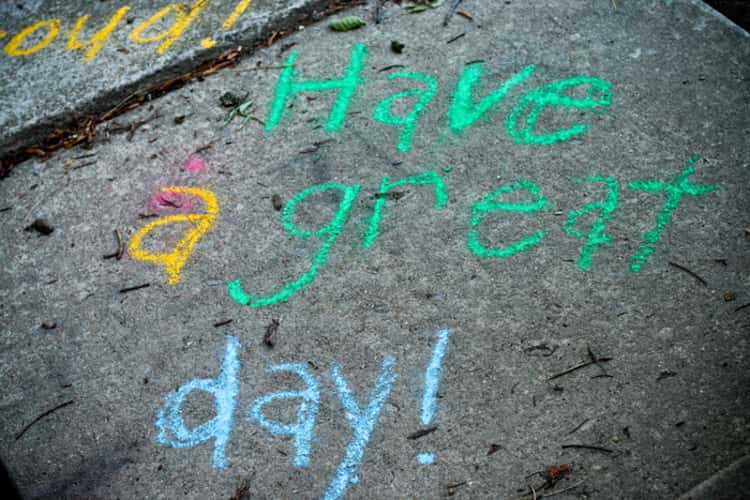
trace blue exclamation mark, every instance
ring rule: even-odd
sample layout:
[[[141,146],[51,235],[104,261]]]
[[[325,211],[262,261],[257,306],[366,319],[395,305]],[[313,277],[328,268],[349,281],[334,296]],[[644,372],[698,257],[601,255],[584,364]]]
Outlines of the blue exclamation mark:
[[[421,408],[420,422],[422,426],[426,426],[430,424],[434,418],[437,412],[437,395],[442,373],[442,369],[441,364],[448,344],[449,332],[446,328],[438,332],[438,340],[433,349],[431,360],[425,372],[424,383],[424,389]],[[432,464],[435,458],[434,453],[429,452],[417,454],[417,461],[421,464],[425,465]]]

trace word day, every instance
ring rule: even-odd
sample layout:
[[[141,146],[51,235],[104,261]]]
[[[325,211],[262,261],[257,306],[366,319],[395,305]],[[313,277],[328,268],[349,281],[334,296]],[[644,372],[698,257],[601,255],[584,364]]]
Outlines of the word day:
[[[157,54],[164,54],[200,16],[209,4],[209,0],[196,0],[193,4],[175,3],[168,4],[141,23],[134,26],[128,37],[129,41],[139,44],[159,43],[155,50]],[[117,10],[103,25],[94,26],[89,14],[80,16],[68,32],[65,48],[72,51],[83,50],[83,60],[87,62],[93,60],[110,39],[114,31],[124,23],[130,23],[126,16],[132,8],[127,5]],[[2,50],[6,55],[14,57],[34,55],[49,46],[59,35],[63,27],[63,21],[57,17],[39,21],[23,28],[9,39]],[[221,27],[225,30],[231,29],[250,5],[253,0],[239,0]],[[216,42],[208,37],[201,41],[201,47],[208,48],[214,46]],[[0,40],[10,35],[0,28]],[[83,33],[93,31],[89,38],[85,39]],[[155,30],[160,27],[161,31]]]
[[[254,296],[246,292],[239,278],[227,284],[228,295],[239,304],[257,308],[287,301],[299,291],[311,284],[327,263],[330,252],[345,227],[361,189],[361,185],[327,183],[306,188],[293,196],[281,211],[282,228],[291,236],[304,239],[313,237],[323,240],[307,271],[272,294],[264,296]],[[170,193],[183,193],[193,195],[203,200],[207,210],[206,214],[169,215],[148,224],[132,237],[128,251],[134,259],[159,264],[165,267],[171,285],[179,282],[180,272],[199,240],[210,228],[218,216],[219,208],[213,193],[197,188],[172,187],[161,190]],[[541,193],[540,185],[530,180],[519,179],[514,182],[500,186],[469,206],[466,246],[470,253],[480,258],[506,259],[540,245],[548,234],[548,230],[537,231],[505,246],[490,247],[482,240],[481,230],[485,217],[493,212],[531,214],[547,209],[552,205]],[[569,212],[561,228],[563,232],[581,241],[582,245],[577,265],[581,271],[591,270],[593,257],[598,250],[613,241],[606,229],[620,203],[620,185],[614,178],[607,176],[593,176],[574,180],[578,183],[599,183],[607,190],[604,199],[588,203],[579,209]],[[665,199],[652,228],[643,235],[641,243],[630,259],[630,271],[639,272],[655,249],[674,213],[686,196],[701,196],[721,188],[713,185],[702,186],[690,183],[689,177],[696,171],[694,165],[700,157],[692,156],[683,170],[670,181],[640,179],[627,183],[630,190],[663,195]],[[384,176],[362,235],[362,250],[368,249],[377,241],[387,201],[394,189],[405,186],[431,186],[435,196],[434,209],[442,209],[449,200],[446,184],[442,176],[433,170],[396,180]],[[326,225],[314,231],[303,230],[293,222],[296,208],[319,192],[338,192],[341,196],[335,213]],[[149,253],[141,248],[143,238],[153,230],[166,224],[185,221],[193,222],[193,226],[171,252]],[[513,193],[529,196],[528,202],[503,202],[503,197]],[[580,221],[587,216],[597,217],[587,227]]]
[[[240,343],[237,337],[228,336],[219,375],[212,379],[195,379],[179,387],[177,391],[166,396],[164,405],[159,412],[156,423],[159,430],[158,442],[163,445],[178,448],[191,448],[213,440],[213,467],[226,468],[226,450],[231,436],[239,391]],[[304,385],[304,390],[274,392],[258,397],[245,411],[245,419],[276,435],[291,437],[295,451],[292,466],[302,469],[310,464],[312,447],[315,440],[315,428],[321,393],[319,381],[310,371],[305,363],[286,363],[268,367],[267,372],[271,374],[286,372],[297,375]],[[381,370],[365,404],[360,405],[340,367],[335,365],[330,369],[330,376],[340,402],[353,433],[341,461],[322,498],[326,500],[340,498],[350,483],[356,483],[359,466],[382,409],[397,378],[395,358],[386,356],[383,361]],[[449,330],[440,330],[424,375],[420,419],[421,425],[430,425],[437,413],[438,391],[442,374],[442,362],[448,346]],[[215,417],[191,429],[187,429],[183,415],[183,402],[193,391],[205,391],[214,397]],[[264,408],[276,402],[298,400],[295,422],[287,423],[271,420],[264,413]],[[432,452],[417,455],[417,462],[424,465],[432,464],[436,458]]]

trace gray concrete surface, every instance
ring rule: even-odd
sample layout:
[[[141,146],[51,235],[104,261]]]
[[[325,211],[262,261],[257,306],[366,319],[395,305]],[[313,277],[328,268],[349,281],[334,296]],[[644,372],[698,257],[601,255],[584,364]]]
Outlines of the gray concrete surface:
[[[747,492],[750,491],[750,457],[746,456],[730,465],[713,476],[700,484],[690,491],[680,496],[678,500],[697,500],[709,498],[716,500],[742,500],[747,497]]]
[[[0,153],[32,144],[54,129],[70,125],[71,118],[104,111],[127,96],[184,72],[230,48],[252,46],[256,41],[269,38],[273,31],[296,30],[301,23],[320,16],[331,0],[252,0],[230,26],[225,27],[236,7],[243,6],[243,2],[196,1],[173,4],[164,0],[74,2],[33,0],[29,1],[0,3],[0,69],[0,126],[4,131],[0,140]],[[99,50],[91,51],[91,45],[78,49],[70,47],[71,34],[80,18],[89,16],[76,40],[85,45],[114,19],[113,28],[108,36],[103,35]],[[143,25],[169,5],[181,5],[184,29],[174,27],[181,21],[175,8],[149,25]],[[16,36],[37,23],[44,23],[23,38],[17,47],[11,44]],[[212,40],[211,49],[204,48],[203,40]],[[140,42],[132,37],[134,32],[140,32]]]
[[[328,492],[352,498],[517,498],[566,490],[556,498],[677,498],[750,452],[748,353],[750,257],[748,38],[688,1],[606,2],[465,2],[460,6],[473,20],[457,15],[443,28],[444,7],[414,15],[387,3],[382,24],[337,34],[321,22],[284,40],[297,45],[282,53],[279,45],[253,53],[241,66],[283,66],[293,50],[298,80],[343,77],[356,42],[368,48],[359,83],[340,131],[324,130],[336,96],[331,91],[302,93],[285,104],[280,123],[269,132],[257,121],[224,123],[228,112],[218,102],[226,92],[253,98],[250,113],[267,124],[281,70],[226,71],[158,99],[103,129],[92,150],[66,150],[50,161],[24,164],[0,184],[2,231],[0,282],[1,351],[0,450],[11,473],[28,498],[231,498],[321,498]],[[184,449],[160,443],[159,415],[184,383],[218,377],[233,337],[239,343],[236,404],[222,468],[215,466],[215,439]],[[309,270],[330,232],[307,238],[289,235],[273,202],[286,204],[307,187],[331,183],[361,187],[347,220],[314,280],[283,302],[263,307],[240,306],[226,290],[238,278],[249,295],[271,295]],[[102,257],[116,250],[115,228],[128,244],[146,225],[180,213],[205,213],[205,206],[188,198],[154,196],[169,186],[193,186],[215,193],[219,213],[180,271],[180,282],[170,286],[164,267],[127,252],[119,259]],[[581,75],[611,84],[611,105],[588,109],[548,106],[538,117],[536,135],[588,123],[585,133],[551,145],[518,144],[507,130],[508,115],[537,87]],[[320,397],[307,464],[293,464],[300,444],[247,418],[260,398],[281,391],[301,391],[307,385],[294,373],[271,373],[269,367],[297,362],[316,383]],[[547,231],[540,244],[507,258],[481,258],[466,248],[473,207],[492,191],[520,179],[536,183],[549,204],[536,212],[488,212],[476,227],[483,245],[500,249],[538,231]],[[595,252],[588,272],[577,267],[583,242],[561,229],[572,211],[606,198],[602,183],[575,180],[609,175],[619,184],[619,201],[605,229],[612,241]],[[425,85],[387,75],[401,71],[419,72],[437,79],[437,92],[418,119],[410,152],[398,152],[401,129],[372,118],[379,103],[394,93]],[[475,102],[533,63],[536,71],[460,135],[450,131],[448,112],[459,77],[482,61]],[[696,154],[690,184],[721,187],[698,197],[685,193],[639,273],[629,267],[669,197],[642,189],[677,177]],[[401,185],[386,201],[378,238],[368,249],[361,246],[384,175],[392,181],[433,170],[444,182],[449,201],[439,210],[431,185]],[[322,193],[298,202],[293,221],[306,231],[324,229],[341,209],[340,196]],[[352,422],[368,423],[345,415],[339,374],[346,379],[362,414],[379,387],[385,398],[367,439],[353,439]],[[449,331],[433,419],[422,422],[425,374],[441,330]],[[183,401],[183,417],[189,430],[212,419],[217,412],[213,395],[196,389]],[[144,249],[165,252],[206,218],[163,226],[144,239]],[[271,402],[262,409],[268,418],[292,424],[301,406],[298,399]],[[565,465],[571,470],[553,486],[543,476],[550,467]],[[24,230],[40,217],[55,228],[48,236]],[[527,205],[533,197],[523,191],[504,194],[503,201]],[[391,356],[396,382],[375,384]],[[607,99],[580,86],[569,90],[576,99]],[[279,321],[272,349],[262,342],[272,318]],[[552,377],[591,358],[612,358],[557,377]],[[363,451],[362,462],[344,462],[346,451]],[[146,120],[131,136],[114,131]],[[349,483],[336,483],[338,469],[352,472]],[[519,110],[518,132],[529,118],[529,107]],[[409,113],[411,101],[395,103],[394,112]],[[422,466],[417,456],[434,452],[434,463]],[[594,219],[582,217],[577,228],[585,233]],[[401,55],[391,51],[393,39],[406,45]],[[413,440],[415,431],[434,426],[435,431]],[[27,428],[37,416],[72,400]],[[371,9],[353,10],[370,20]]]

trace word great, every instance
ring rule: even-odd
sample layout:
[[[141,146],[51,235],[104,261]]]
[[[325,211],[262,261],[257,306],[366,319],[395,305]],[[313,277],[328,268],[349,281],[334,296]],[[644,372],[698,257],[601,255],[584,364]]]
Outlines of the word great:
[[[286,301],[301,289],[312,283],[320,270],[326,265],[330,251],[343,229],[362,186],[328,183],[307,188],[296,194],[282,210],[281,219],[284,228],[289,235],[301,238],[316,237],[323,241],[308,270],[295,280],[285,285],[275,293],[265,296],[253,296],[244,291],[240,278],[227,285],[229,296],[238,303],[252,307],[263,307]],[[495,212],[535,213],[549,206],[549,202],[541,195],[539,186],[531,180],[518,180],[513,183],[499,187],[471,206],[469,212],[469,229],[466,242],[468,250],[477,257],[505,259],[523,251],[529,250],[542,242],[548,231],[540,231],[501,247],[490,247],[481,241],[480,228],[486,215]],[[612,240],[605,230],[619,204],[619,185],[613,177],[596,176],[577,180],[576,183],[589,182],[603,183],[608,191],[605,200],[588,203],[580,209],[570,212],[562,228],[565,233],[583,241],[578,267],[583,270],[590,269],[592,258],[597,249]],[[673,214],[685,196],[701,196],[720,188],[716,186],[703,186],[691,184],[688,179],[694,172],[694,164],[700,157],[692,156],[684,170],[671,181],[635,180],[627,185],[632,190],[656,193],[665,195],[665,202],[658,214],[653,228],[644,234],[642,241],[630,260],[630,270],[638,273],[654,250]],[[384,208],[390,191],[396,187],[430,185],[435,193],[436,202],[433,208],[440,209],[446,205],[448,197],[444,180],[437,172],[429,171],[395,181],[383,176],[373,209],[363,236],[363,248],[369,248],[377,239]],[[338,191],[342,195],[336,212],[328,224],[314,232],[303,230],[293,223],[293,218],[296,208],[313,194],[326,191]],[[581,217],[595,212],[598,216],[585,233],[576,228]],[[501,197],[511,193],[526,193],[530,198],[528,202],[505,202]]]
[[[538,87],[522,96],[506,119],[507,132],[517,144],[550,144],[567,140],[585,133],[591,125],[577,122],[568,128],[540,133],[538,119],[549,108],[570,108],[577,111],[588,110],[601,111],[610,107],[612,95],[611,85],[608,81],[595,77],[580,76],[552,82]],[[359,43],[352,48],[349,64],[343,77],[338,79],[308,80],[299,81],[295,70],[296,52],[290,54],[279,76],[274,98],[265,128],[270,133],[279,123],[290,99],[300,92],[338,91],[337,95],[324,129],[330,132],[339,130],[343,125],[348,107],[359,86],[365,83],[361,76],[367,51],[363,44]],[[534,74],[535,66],[529,65],[485,96],[477,99],[475,89],[480,83],[483,72],[483,63],[478,62],[466,65],[456,85],[447,114],[449,131],[460,134],[504,99],[511,89],[522,84]],[[386,98],[376,105],[372,116],[375,121],[401,128],[400,139],[396,147],[401,153],[411,150],[413,136],[420,116],[437,93],[438,83],[436,78],[428,74],[416,72],[400,72],[388,75],[389,80],[401,79],[415,82],[426,86],[396,93]],[[391,110],[394,103],[400,99],[418,97],[412,109],[403,116],[394,115]],[[585,96],[577,98],[570,96],[576,89],[585,90]]]
[[[132,42],[141,44],[159,42],[155,52],[163,55],[181,36],[186,29],[194,22],[209,3],[209,0],[197,0],[191,7],[181,3],[169,4],[154,14],[148,19],[134,27],[127,38]],[[33,55],[45,48],[56,39],[62,29],[62,19],[52,18],[37,22],[22,29],[8,41],[3,50],[5,54],[15,57]],[[116,11],[109,20],[86,40],[82,40],[82,32],[87,29],[92,30],[87,26],[90,18],[89,14],[79,17],[68,34],[66,48],[70,50],[85,50],[83,61],[92,61],[110,38],[112,34],[129,11],[131,6],[124,6]],[[249,6],[252,0],[240,0],[222,26],[224,30],[230,29]],[[171,21],[171,25],[160,31],[154,33],[152,28],[166,18]],[[208,38],[201,41],[203,48],[210,48],[216,43]],[[5,31],[0,30],[0,39],[9,35]]]
[[[160,444],[177,448],[191,448],[213,440],[213,467],[226,468],[226,449],[231,436],[239,391],[240,343],[237,337],[228,336],[219,375],[212,379],[195,379],[179,387],[177,391],[168,395],[156,421],[159,434],[157,439]],[[272,374],[286,372],[294,374],[304,383],[304,390],[274,392],[259,397],[245,410],[246,419],[275,435],[292,437],[295,450],[293,467],[308,467],[321,393],[318,380],[309,370],[305,363],[288,363],[271,366],[267,371]],[[357,471],[384,404],[397,378],[394,358],[385,356],[380,373],[365,404],[361,407],[339,366],[332,366],[330,376],[353,433],[340,464],[323,497],[329,499],[340,498],[349,484],[357,481]],[[438,340],[424,376],[424,391],[420,421],[424,426],[432,421],[437,411],[437,393],[441,376],[441,364],[448,343],[449,330],[443,330],[438,333]],[[215,417],[191,429],[187,428],[183,415],[183,403],[193,391],[205,391],[214,397]],[[264,413],[264,408],[276,401],[299,400],[295,422],[287,423],[271,420]],[[417,456],[418,462],[426,465],[433,462],[434,456],[431,452]]]

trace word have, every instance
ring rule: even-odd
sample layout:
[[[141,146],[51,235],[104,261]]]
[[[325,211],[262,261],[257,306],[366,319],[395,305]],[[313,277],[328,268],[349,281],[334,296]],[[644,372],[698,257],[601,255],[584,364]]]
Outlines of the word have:
[[[227,284],[230,297],[240,304],[257,308],[285,302],[300,290],[312,283],[320,270],[326,265],[330,250],[343,230],[361,186],[330,183],[310,187],[296,194],[282,210],[281,219],[284,228],[289,235],[301,238],[315,237],[324,240],[306,272],[271,295],[256,297],[245,292],[240,278]],[[480,227],[488,214],[495,212],[533,213],[549,207],[550,203],[541,195],[539,186],[531,180],[518,180],[513,183],[499,187],[471,206],[469,212],[470,218],[466,244],[471,253],[481,258],[505,259],[521,252],[529,250],[541,243],[549,231],[538,231],[503,247],[487,247],[480,235]],[[590,182],[602,183],[608,192],[604,200],[589,203],[580,209],[571,211],[562,227],[563,232],[583,241],[577,267],[582,270],[590,269],[592,258],[598,248],[611,242],[611,238],[605,231],[619,203],[619,184],[611,177],[595,176],[576,180],[577,183]],[[644,234],[642,242],[630,260],[630,271],[639,272],[654,250],[673,214],[685,196],[700,196],[721,188],[717,186],[703,186],[691,184],[688,179],[694,172],[694,164],[700,157],[692,156],[684,170],[671,181],[636,180],[628,184],[629,189],[662,194],[666,199],[656,218],[655,226]],[[395,181],[383,177],[363,238],[363,248],[369,248],[377,240],[384,207],[390,191],[398,186],[432,185],[436,198],[435,209],[442,209],[448,201],[445,182],[437,172],[429,171]],[[292,220],[297,206],[314,194],[325,191],[339,191],[342,196],[335,214],[328,224],[314,232],[300,229]],[[511,203],[501,200],[506,194],[526,192],[531,201]],[[577,228],[580,218],[589,214],[598,215],[585,234]]]
[[[213,439],[213,467],[226,468],[226,448],[230,440],[239,391],[240,343],[236,337],[228,336],[219,376],[213,379],[195,379],[179,387],[176,392],[168,395],[156,421],[159,434],[157,439],[160,444],[177,448],[192,448]],[[296,374],[306,387],[302,390],[276,392],[258,397],[247,409],[245,414],[247,419],[275,435],[292,437],[295,450],[293,467],[308,467],[320,399],[319,382],[304,363],[287,363],[271,366],[267,371],[272,374],[286,372]],[[340,402],[352,429],[352,435],[339,465],[323,496],[326,500],[340,498],[349,484],[358,482],[356,474],[383,406],[397,378],[394,358],[386,357],[366,404],[361,406],[339,367],[333,365],[330,374]],[[425,426],[434,419],[437,409],[437,396],[442,370],[441,364],[446,350],[449,336],[448,329],[438,332],[438,340],[424,376],[424,389],[420,421]],[[191,429],[187,429],[183,415],[183,404],[188,395],[197,390],[207,392],[214,397],[215,417]],[[295,422],[287,423],[271,420],[264,415],[263,409],[276,401],[299,400]],[[434,453],[424,453],[417,456],[418,462],[424,465],[434,463]]]
[[[133,28],[128,37],[130,41],[141,44],[159,42],[155,52],[163,55],[181,36],[209,4],[209,0],[196,0],[192,7],[179,3],[169,4],[154,14],[148,19]],[[22,29],[10,39],[3,49],[5,54],[16,57],[33,55],[47,47],[59,35],[63,22],[57,17],[37,22]],[[87,62],[93,60],[110,38],[112,34],[129,11],[131,6],[124,6],[116,11],[112,17],[86,40],[81,39],[82,33],[86,28],[90,18],[89,14],[79,17],[68,34],[66,48],[70,50],[81,50],[86,51],[83,60]],[[253,0],[240,0],[222,26],[224,30],[230,29],[249,6]],[[171,19],[171,24],[158,32],[154,32],[153,27],[158,24],[163,24],[164,18]],[[216,44],[211,38],[201,40],[201,45],[205,48],[210,48]],[[0,39],[8,35],[5,31],[0,30]]]
[[[568,108],[578,111],[602,111],[610,107],[612,95],[609,81],[594,77],[578,76],[545,84],[526,93],[507,116],[506,129],[513,141],[520,144],[550,144],[567,140],[585,133],[591,125],[583,123],[576,123],[567,128],[548,132],[539,132],[538,119],[549,108]],[[343,126],[348,107],[359,86],[364,83],[361,74],[367,52],[366,46],[358,42],[352,49],[348,66],[343,77],[336,79],[310,80],[299,81],[295,70],[296,52],[290,54],[279,76],[274,98],[265,128],[269,133],[278,125],[286,109],[290,108],[288,101],[300,92],[338,91],[324,129],[330,132],[337,131]],[[536,66],[528,65],[493,91],[480,98],[475,95],[483,74],[483,62],[475,62],[466,66],[456,85],[447,114],[449,131],[460,134],[502,101],[513,88],[522,84],[534,74]],[[405,152],[410,150],[420,116],[437,93],[438,81],[432,75],[416,72],[400,72],[387,75],[389,80],[408,80],[427,87],[403,91],[387,97],[375,106],[372,117],[376,121],[402,129],[396,151]],[[394,115],[391,110],[396,101],[416,98],[411,111],[401,116]],[[577,89],[585,90],[585,96],[576,98],[568,95]]]

